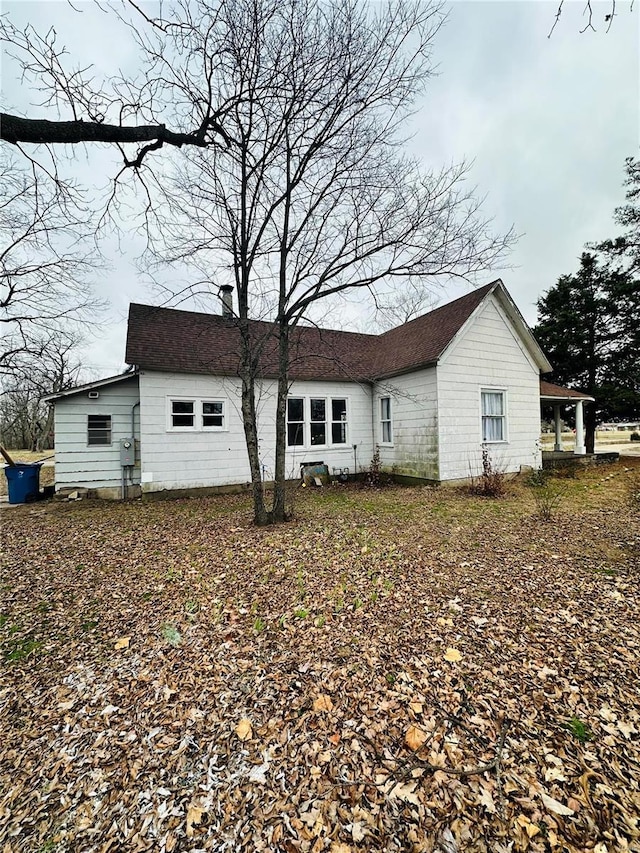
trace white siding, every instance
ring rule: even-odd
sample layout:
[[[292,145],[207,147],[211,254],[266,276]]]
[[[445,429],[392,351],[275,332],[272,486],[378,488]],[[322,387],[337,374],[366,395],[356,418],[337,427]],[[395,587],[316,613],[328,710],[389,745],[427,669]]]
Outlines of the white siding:
[[[481,427],[480,394],[482,388],[506,389],[507,406],[507,441],[487,445],[493,464],[508,472],[516,472],[524,465],[540,465],[537,443],[540,431],[539,371],[495,297],[491,296],[480,307],[479,311],[463,329],[439,363],[437,370],[439,417],[440,480],[455,480],[477,475],[481,469],[482,438]]]
[[[142,451],[142,487],[145,492],[241,484],[250,482],[250,473],[240,406],[241,381],[233,378],[151,371],[142,371],[140,375],[141,395],[143,401],[141,427]],[[368,466],[372,452],[371,417],[371,393],[369,388],[347,382],[296,382],[291,385],[290,396],[326,397],[329,409],[331,397],[343,397],[348,399],[348,433],[346,446],[304,447],[287,452],[286,471],[288,477],[298,478],[302,462],[323,461],[331,469],[348,467],[353,471],[354,443],[359,466]],[[211,432],[199,430],[178,432],[171,429],[169,422],[169,401],[173,398],[200,400],[223,399],[226,406],[225,431]],[[266,480],[273,478],[275,456],[275,428],[276,382],[264,381],[259,388],[257,401],[259,433],[260,458]]]
[[[375,439],[380,448],[380,457],[384,470],[400,475],[433,480],[439,479],[438,464],[438,426],[436,372],[435,368],[427,368],[377,384],[374,394],[373,412]],[[390,395],[392,402],[392,445],[382,444],[380,399]]]
[[[136,376],[98,389],[99,398],[95,400],[89,398],[86,391],[55,401],[55,472],[56,488],[69,487],[101,488],[120,487],[122,472],[120,464],[120,438],[131,438],[131,420],[133,408],[139,399],[138,380]],[[110,415],[112,429],[111,444],[107,446],[93,445],[89,446],[87,433],[88,415]],[[139,438],[139,415],[135,409],[135,439]],[[140,468],[138,460],[134,471],[133,482],[138,484]],[[139,461],[139,444],[137,458]]]

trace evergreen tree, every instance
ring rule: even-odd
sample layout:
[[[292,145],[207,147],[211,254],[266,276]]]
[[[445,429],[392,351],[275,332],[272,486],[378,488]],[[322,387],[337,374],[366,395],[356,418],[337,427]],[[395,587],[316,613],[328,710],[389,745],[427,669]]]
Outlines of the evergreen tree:
[[[607,240],[594,247],[599,251],[605,253],[609,258],[621,261],[632,273],[640,274],[640,159],[628,157],[625,162],[626,179],[624,184],[627,188],[626,193],[626,204],[615,209],[614,216],[614,222],[625,230],[622,235],[614,239]]]
[[[538,300],[539,323],[533,331],[554,367],[554,373],[549,377],[552,381],[585,391],[596,399],[596,404],[587,406],[585,413],[586,444],[587,452],[593,452],[598,419],[620,416],[631,418],[640,416],[640,282],[631,269],[598,260],[592,253],[582,253],[579,271],[573,275],[565,275]]]

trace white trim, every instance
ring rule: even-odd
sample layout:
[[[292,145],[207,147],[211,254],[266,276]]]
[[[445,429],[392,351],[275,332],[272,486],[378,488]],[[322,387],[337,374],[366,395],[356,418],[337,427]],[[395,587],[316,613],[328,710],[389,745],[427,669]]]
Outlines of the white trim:
[[[171,395],[166,397],[166,432],[189,432],[197,432],[196,421],[197,414],[196,409],[197,398],[190,396],[175,396]],[[172,404],[175,402],[188,402],[193,404],[193,426],[175,426],[173,423],[173,417],[174,413]]]
[[[503,319],[509,321],[508,325],[512,326],[518,334],[513,335],[523,351],[527,350],[530,357],[541,373],[550,373],[553,369],[518,308],[506,289],[501,279],[497,279],[492,285],[484,297],[457,331],[437,359],[438,364],[446,361],[455,349],[458,343],[464,336],[467,330],[484,310],[491,296],[495,297],[498,310],[502,309],[504,314]]]
[[[287,401],[285,413],[285,426],[286,452],[291,453],[305,452],[320,450],[352,450],[349,444],[349,437],[352,426],[350,421],[351,409],[351,400],[350,395],[343,393],[315,394],[311,393],[307,394],[292,393],[287,396]],[[312,423],[325,423],[325,444],[311,444],[311,400],[312,400],[325,400],[325,421],[315,421]],[[332,400],[345,400],[346,412],[346,418],[344,422],[346,426],[346,438],[345,442],[332,443],[332,424],[340,422],[332,420]],[[288,414],[288,403],[289,399],[303,400],[303,421],[289,421]],[[289,445],[288,440],[288,427],[290,423],[302,423],[303,444]]]
[[[480,418],[479,422],[480,428],[480,437],[482,445],[492,445],[509,444],[509,410],[508,389],[503,386],[480,385],[479,388],[479,410]],[[503,398],[503,415],[494,417],[500,417],[503,422],[503,438],[495,440],[484,439],[483,420],[484,417],[482,403],[482,397],[483,393],[501,393]]]
[[[383,447],[394,447],[394,441],[393,408],[393,398],[391,394],[378,394],[377,416],[378,432],[379,440],[378,444]],[[389,418],[383,420],[382,415],[382,400],[389,400]],[[389,423],[390,441],[384,441],[384,433],[383,424]]]
[[[90,390],[114,384],[131,379],[137,379],[139,374],[137,370],[125,373],[88,383],[66,390],[47,395],[42,398],[44,402],[55,402],[56,400],[90,391]]]
[[[204,432],[228,432],[227,401],[223,398],[211,398],[202,398],[198,400],[199,406],[198,411],[199,421],[198,421],[200,430]],[[209,417],[222,417],[222,426],[208,426],[204,424],[204,404],[215,404],[220,403],[222,407],[221,415],[206,415]]]
[[[228,399],[221,397],[203,397],[192,395],[166,395],[166,433],[225,433],[229,431],[228,420]],[[175,402],[186,402],[193,403],[193,426],[173,426],[173,409],[171,405]],[[203,403],[221,403],[223,408],[223,427],[205,426],[203,422]]]

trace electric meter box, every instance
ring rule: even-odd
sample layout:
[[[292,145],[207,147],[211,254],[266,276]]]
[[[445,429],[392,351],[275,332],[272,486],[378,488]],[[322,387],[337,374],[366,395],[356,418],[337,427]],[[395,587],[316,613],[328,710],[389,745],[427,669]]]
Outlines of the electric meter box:
[[[122,467],[131,467],[135,465],[135,442],[133,438],[120,439],[120,462]]]

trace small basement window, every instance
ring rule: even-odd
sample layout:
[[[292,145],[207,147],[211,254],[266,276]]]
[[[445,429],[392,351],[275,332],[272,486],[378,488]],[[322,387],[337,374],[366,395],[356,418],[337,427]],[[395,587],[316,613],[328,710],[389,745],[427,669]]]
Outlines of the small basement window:
[[[89,446],[100,446],[111,445],[112,430],[111,419],[111,415],[90,415],[88,417],[88,437],[87,442]]]

